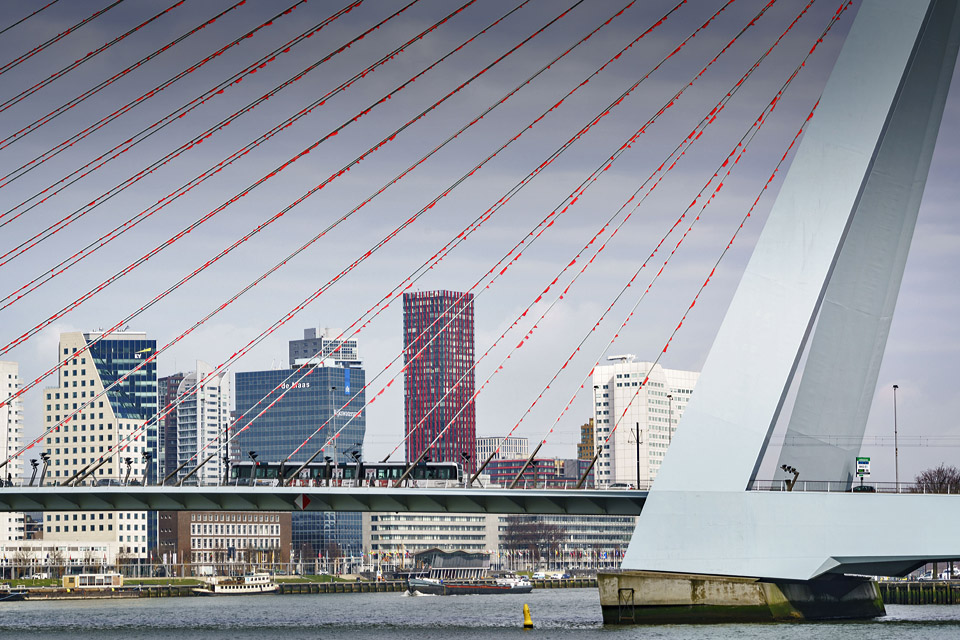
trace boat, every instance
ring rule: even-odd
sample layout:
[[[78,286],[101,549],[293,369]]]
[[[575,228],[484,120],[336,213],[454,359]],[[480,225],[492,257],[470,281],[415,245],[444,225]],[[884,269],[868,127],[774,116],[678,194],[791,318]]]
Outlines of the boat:
[[[193,589],[194,593],[201,595],[249,595],[274,593],[279,590],[279,586],[274,580],[272,575],[268,573],[247,573],[242,576],[223,578],[214,578],[209,581],[207,586]]]
[[[441,595],[496,594],[523,594],[530,593],[533,588],[532,583],[524,577],[516,577],[498,578],[494,580],[443,580],[432,578],[411,578],[407,582],[408,592],[413,593]]]
[[[25,588],[21,587],[11,588],[10,584],[0,584],[0,602],[8,602],[25,600],[28,592]]]

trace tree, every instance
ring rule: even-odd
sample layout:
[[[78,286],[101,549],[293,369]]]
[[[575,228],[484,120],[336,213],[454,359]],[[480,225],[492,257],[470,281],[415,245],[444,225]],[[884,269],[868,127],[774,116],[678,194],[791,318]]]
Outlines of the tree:
[[[549,557],[559,549],[566,535],[566,531],[562,526],[549,523],[539,516],[523,516],[519,515],[506,517],[506,524],[501,537],[503,546],[507,549],[513,551],[527,551],[533,561],[539,564],[542,557]]]
[[[960,469],[951,465],[949,466],[942,463],[938,467],[925,470],[916,476],[914,481],[916,485],[914,491],[918,493],[943,493],[956,494],[960,493]]]

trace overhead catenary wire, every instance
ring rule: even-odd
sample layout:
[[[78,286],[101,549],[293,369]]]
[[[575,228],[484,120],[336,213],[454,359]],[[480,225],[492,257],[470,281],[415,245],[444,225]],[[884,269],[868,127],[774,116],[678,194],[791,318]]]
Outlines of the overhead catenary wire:
[[[367,155],[380,148],[393,139],[403,130],[421,118],[435,108],[440,103],[461,90],[469,81],[460,84],[460,85],[452,91],[416,116],[391,134],[386,137],[363,154],[329,178],[323,183],[295,201],[271,219],[276,220],[279,216],[288,211],[321,188],[331,180],[345,173],[354,164],[358,162]],[[172,286],[127,318],[123,319],[113,327],[103,332],[100,337],[81,348],[78,353],[85,352],[96,342],[125,324],[131,319],[160,300],[188,280],[207,267],[220,257],[254,235],[258,231],[266,226],[269,221],[260,225],[242,239],[221,253],[218,257],[208,261],[190,275],[181,280],[178,284]],[[353,122],[357,121],[362,115],[370,112],[376,105],[388,100],[390,96],[409,84],[457,51],[461,49],[530,1],[525,0],[485,28],[448,53],[444,57],[430,65],[414,77],[407,81],[356,116],[342,125],[332,134],[328,134],[324,139]],[[504,59],[512,52],[517,50],[523,43],[527,42],[533,37],[541,33],[562,17],[568,14],[584,0],[579,0],[569,8],[546,24],[513,48],[507,53],[500,56],[481,71],[473,76],[475,78]],[[1,407],[37,384],[44,378],[56,371],[63,366],[61,362],[33,381],[0,403]],[[60,423],[50,428],[29,444],[21,449],[14,457],[41,441],[43,437],[71,419],[80,411],[78,410]],[[118,383],[155,358],[159,352],[153,354],[125,376],[114,383]],[[0,464],[1,469],[12,457]],[[197,388],[206,379],[197,382]],[[367,252],[366,256],[372,255],[373,250]],[[449,19],[456,11],[443,20]],[[217,370],[227,365],[222,365]],[[163,416],[157,416],[157,420]],[[305,153],[301,152],[300,157]],[[313,146],[320,143],[316,142]]]
[[[34,11],[13,23],[2,29],[0,29],[0,35],[24,22],[57,3],[60,0],[51,0],[50,2],[34,10]]]
[[[364,254],[336,278],[326,284],[288,313],[281,319],[248,343],[229,358],[216,367],[213,371],[195,384],[193,388],[189,389],[175,401],[170,403],[159,412],[155,419],[160,420],[171,412],[185,398],[196,392],[209,377],[216,375],[241,357],[292,318],[308,304],[320,295],[340,278],[371,255],[382,245],[397,234],[401,229],[397,229],[383,241]],[[614,60],[620,58],[620,53],[606,63],[597,71],[582,82],[530,124],[520,129],[518,133],[507,140],[498,150],[491,154],[472,170],[462,176],[449,187],[405,223],[409,224],[417,217],[429,210],[443,197],[448,194],[457,186],[475,173],[487,162],[512,143],[521,137],[524,132],[532,128],[548,114],[560,106],[566,98],[579,88],[587,84],[588,80],[604,69]],[[687,0],[682,0],[656,23],[633,41],[634,43],[665,21],[667,17],[684,4]],[[381,193],[385,188],[417,166],[419,161],[392,181],[375,193]],[[609,113],[609,109],[580,132],[580,136],[591,126],[597,122],[600,118]],[[138,433],[151,422],[147,421],[135,432]],[[473,120],[477,121],[491,109],[489,109]],[[226,305],[224,304],[212,313],[216,313]],[[503,102],[505,98],[497,102],[491,108]],[[154,358],[162,350],[158,350],[157,354],[151,355],[150,359]],[[541,165],[540,169],[550,163],[547,162]],[[176,339],[180,340],[189,330]],[[144,366],[148,360],[146,360],[138,368]],[[552,63],[550,63],[543,68],[549,68]],[[526,84],[526,82],[518,86],[518,89]],[[553,154],[553,158],[557,157],[558,153]],[[133,369],[128,376],[138,369]],[[513,90],[508,96],[517,91]],[[625,50],[634,44],[630,44]],[[372,196],[365,201],[371,200]],[[5,461],[0,467],[7,463]],[[728,4],[733,1],[729,0]]]
[[[28,59],[64,38],[68,35],[81,28],[93,20],[122,3],[125,0],[115,0],[114,2],[85,18],[67,29],[7,63],[0,66],[0,75],[17,66]]]
[[[15,220],[121,155],[174,122],[179,122],[185,115],[214,98],[249,75],[262,71],[279,56],[289,52],[294,47],[317,33],[333,21],[357,8],[365,0],[354,0],[347,5],[217,85],[105,152],[0,215],[0,228]],[[309,67],[302,72],[273,89],[186,143],[160,160],[137,173],[131,180],[144,177],[187,149],[203,141],[213,133],[230,124],[235,118],[259,105],[313,68]],[[152,57],[212,23],[225,13],[245,3],[241,1],[132,65],[123,71],[77,97],[32,124],[36,125],[62,113],[123,74],[143,64]],[[19,255],[25,245],[34,246],[49,233],[54,233],[114,194],[113,189],[97,198],[0,256],[0,266],[6,263],[1,261],[15,253]],[[390,16],[397,15],[419,0],[414,0]],[[113,188],[123,190],[125,182]],[[13,136],[25,131],[34,125],[30,125]],[[0,142],[0,151],[4,146],[4,142]],[[56,190],[41,198],[56,187]],[[328,55],[339,53],[340,49]]]
[[[0,178],[0,188],[4,187],[27,174],[46,162],[108,124],[166,89],[176,82],[223,54],[228,50],[251,38],[263,29],[273,25],[274,21],[289,13],[295,7],[306,2],[308,0],[298,0],[291,7],[258,26],[156,86],[137,98],[129,102],[15,169]],[[235,6],[241,6],[242,2]]]
[[[171,5],[124,33],[118,36],[54,73],[0,104],[0,113],[20,102],[39,90],[60,78],[131,35],[184,4],[188,0],[178,0]],[[0,149],[4,148],[0,142]]]

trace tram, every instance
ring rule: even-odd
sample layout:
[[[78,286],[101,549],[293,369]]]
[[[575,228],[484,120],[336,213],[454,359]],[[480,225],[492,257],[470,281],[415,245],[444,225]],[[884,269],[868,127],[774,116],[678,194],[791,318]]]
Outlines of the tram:
[[[240,461],[232,463],[229,476],[231,485],[246,486],[254,485],[275,486],[282,482],[294,486],[391,486],[399,480],[409,466],[404,462],[369,462],[341,463],[313,462],[309,464],[294,477],[303,462],[266,462]],[[423,462],[415,466],[405,482],[405,486],[436,487],[454,487],[463,485],[463,470],[459,464],[451,462]]]

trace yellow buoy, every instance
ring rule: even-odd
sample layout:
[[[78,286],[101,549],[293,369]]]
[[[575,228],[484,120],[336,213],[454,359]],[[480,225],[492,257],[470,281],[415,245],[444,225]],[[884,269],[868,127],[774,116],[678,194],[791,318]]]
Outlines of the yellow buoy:
[[[523,607],[524,625],[523,625],[525,629],[533,628],[533,622],[530,613],[529,605],[524,603]]]

